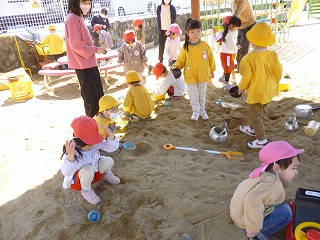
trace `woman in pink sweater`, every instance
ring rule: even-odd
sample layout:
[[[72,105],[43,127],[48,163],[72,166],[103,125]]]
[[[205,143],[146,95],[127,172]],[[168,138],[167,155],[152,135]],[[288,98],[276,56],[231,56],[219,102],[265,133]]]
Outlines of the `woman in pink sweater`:
[[[81,88],[81,95],[84,101],[84,104],[86,115],[92,117],[98,113],[99,108],[98,101],[104,94],[96,59],[95,53],[101,53],[105,51],[105,49],[100,47],[94,47],[89,31],[84,22],[83,17],[89,15],[92,5],[92,0],[69,0],[68,5],[68,14],[66,18],[65,29],[66,47],[68,59],[68,64],[69,68],[75,69]]]

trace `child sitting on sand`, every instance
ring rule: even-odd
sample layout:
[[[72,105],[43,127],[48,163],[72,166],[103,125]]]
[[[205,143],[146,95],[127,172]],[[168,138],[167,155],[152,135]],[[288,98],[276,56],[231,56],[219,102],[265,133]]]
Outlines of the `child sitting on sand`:
[[[184,94],[186,90],[186,86],[182,77],[180,75],[180,77],[176,79],[173,74],[172,72],[168,71],[164,65],[161,62],[157,63],[153,69],[153,73],[158,81],[159,77],[163,78],[163,80],[160,85],[159,87],[154,90],[154,94],[157,96],[161,96],[165,94],[167,92],[170,97],[171,95],[174,99],[178,99],[180,97],[184,96]]]
[[[241,182],[235,191],[231,200],[230,207],[230,214],[232,219],[237,226],[246,231],[247,236],[254,240],[262,240],[269,239],[275,233],[286,226],[292,220],[292,213],[289,205],[283,202],[285,198],[285,193],[283,184],[290,183],[298,172],[297,170],[300,160],[300,154],[305,150],[301,149],[295,149],[288,143],[284,141],[276,141],[270,143],[259,152],[259,157],[262,162],[261,166],[257,168],[250,174],[249,178]]]
[[[127,72],[125,80],[129,88],[128,92],[126,94],[123,105],[123,115],[124,113],[123,119],[128,119],[132,122],[139,121],[139,119],[145,119],[151,115],[154,110],[155,106],[154,102],[151,98],[151,95],[145,87],[140,84],[141,78],[136,71],[131,70]]]
[[[238,130],[250,136],[256,136],[256,140],[247,143],[248,147],[253,148],[263,148],[269,141],[266,136],[262,115],[265,107],[273,98],[279,94],[279,84],[282,73],[282,66],[277,55],[273,50],[270,50],[266,47],[272,45],[275,41],[275,36],[267,23],[258,23],[249,30],[246,35],[252,46],[253,50],[242,58],[239,70],[242,77],[238,86],[239,88],[238,94],[241,95],[246,89],[247,93],[247,97],[246,101],[249,106],[250,126],[240,126]]]
[[[103,126],[107,136],[107,140],[104,140],[103,136],[99,133],[97,124],[95,120],[87,116],[82,116],[74,119],[71,124],[74,131],[74,138],[71,140],[67,140],[63,148],[63,153],[61,157],[63,161],[61,168],[61,171],[64,176],[63,188],[67,189],[70,187],[77,191],[81,191],[81,195],[91,204],[98,204],[101,200],[99,196],[94,191],[90,185],[102,178],[113,185],[120,184],[120,179],[116,176],[115,176],[111,170],[114,164],[114,160],[110,157],[100,156],[100,149],[106,152],[113,152],[119,148],[119,139],[107,127]]]
[[[118,107],[121,103],[115,99],[115,98],[110,95],[105,95],[99,99],[99,111],[97,115],[92,118],[96,120],[99,130],[99,132],[103,137],[105,140],[108,137],[105,131],[103,126],[107,126],[111,131],[112,132],[117,129],[114,119],[116,119],[118,115]]]

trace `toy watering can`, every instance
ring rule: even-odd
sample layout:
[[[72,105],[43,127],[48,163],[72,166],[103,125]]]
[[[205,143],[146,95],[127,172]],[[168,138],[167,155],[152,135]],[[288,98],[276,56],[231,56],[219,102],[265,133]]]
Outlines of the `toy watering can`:
[[[218,142],[216,143],[221,143],[226,141],[228,136],[227,129],[227,124],[226,122],[222,122],[224,123],[220,126],[215,126],[210,130],[209,135],[210,139],[213,141]]]

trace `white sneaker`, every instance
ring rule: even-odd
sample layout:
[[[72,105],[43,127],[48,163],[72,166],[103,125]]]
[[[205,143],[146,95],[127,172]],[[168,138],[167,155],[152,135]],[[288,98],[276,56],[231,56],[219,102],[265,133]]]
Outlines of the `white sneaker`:
[[[220,82],[224,84],[228,83],[226,82],[224,77],[220,77],[218,80]]]
[[[104,174],[103,179],[110,183],[110,184],[115,185],[116,185],[120,183],[120,178],[118,178],[118,177],[114,175],[112,171],[108,172],[110,173]]]
[[[209,118],[209,117],[205,111],[200,113],[200,117],[204,120],[208,120]]]
[[[239,129],[240,131],[250,136],[255,136],[255,134],[254,129],[249,126],[240,126]]]
[[[198,121],[199,115],[200,114],[194,113],[193,112],[191,119],[191,120],[196,121]]]
[[[89,203],[94,205],[98,204],[101,200],[99,196],[97,195],[96,194],[92,188],[89,190],[81,190],[81,194]]]
[[[247,144],[249,148],[258,149],[260,149],[267,145],[269,142],[269,140],[267,139],[263,139],[265,140],[260,141],[257,139],[251,142],[248,142]]]

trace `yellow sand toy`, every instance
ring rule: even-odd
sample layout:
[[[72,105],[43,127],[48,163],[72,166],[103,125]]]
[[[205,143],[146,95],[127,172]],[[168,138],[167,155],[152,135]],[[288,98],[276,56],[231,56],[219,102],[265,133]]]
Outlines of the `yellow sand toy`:
[[[319,223],[311,222],[303,222],[298,225],[295,230],[295,239],[298,240],[320,240],[320,232],[314,228],[316,228],[320,230],[320,225]],[[305,228],[307,228],[309,229],[307,232],[301,230]],[[313,229],[310,229],[308,228],[312,228]]]

